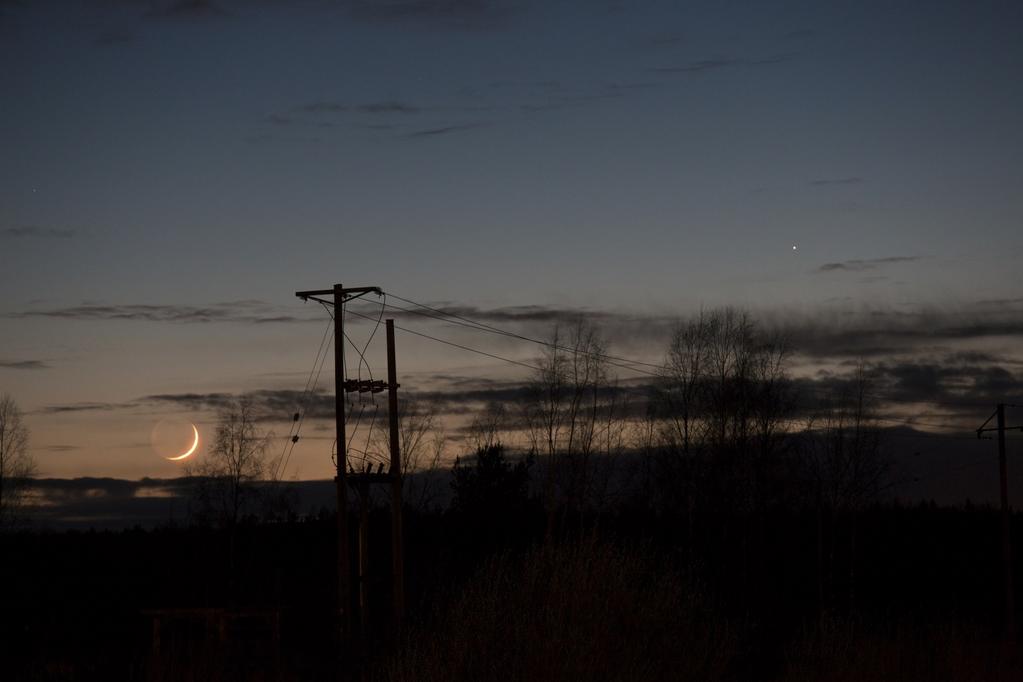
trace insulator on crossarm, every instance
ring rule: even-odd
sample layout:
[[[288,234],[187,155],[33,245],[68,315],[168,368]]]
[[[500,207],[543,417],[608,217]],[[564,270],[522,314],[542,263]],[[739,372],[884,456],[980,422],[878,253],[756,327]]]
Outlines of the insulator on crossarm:
[[[295,434],[291,439],[292,443],[297,443],[299,439],[299,435]]]

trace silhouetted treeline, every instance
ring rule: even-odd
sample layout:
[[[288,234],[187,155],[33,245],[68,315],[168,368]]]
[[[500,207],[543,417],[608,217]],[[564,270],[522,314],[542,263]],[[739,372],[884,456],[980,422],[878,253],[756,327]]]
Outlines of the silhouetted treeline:
[[[365,632],[339,656],[334,636],[336,596],[336,514],[326,508],[305,514],[278,478],[281,465],[266,456],[267,437],[244,401],[224,411],[210,460],[196,478],[189,524],[148,531],[3,534],[2,558],[4,665],[14,679],[326,679],[439,680],[607,679],[611,680],[1012,679],[1021,673],[1018,644],[1000,644],[1003,597],[998,513],[991,508],[901,504],[883,493],[896,483],[868,371],[856,366],[839,392],[800,396],[787,371],[788,348],[739,311],[711,311],[679,325],[656,375],[642,385],[615,378],[622,365],[597,329],[583,321],[554,334],[520,403],[482,405],[467,425],[455,463],[446,465],[437,409],[412,401],[403,401],[400,438],[405,466],[406,629],[391,631],[387,574],[391,566],[387,504],[374,504],[370,515],[368,605]],[[1014,547],[1023,547],[1023,518],[1015,516],[1012,527]]]
[[[430,632],[463,626],[469,643],[487,634],[524,637],[545,621],[567,647],[571,625],[631,604],[619,617],[637,622],[606,625],[606,631],[579,631],[581,651],[590,651],[590,637],[607,638],[630,650],[616,665],[625,666],[643,638],[678,631],[680,648],[694,646],[692,617],[724,638],[711,642],[715,674],[725,679],[783,678],[789,668],[810,665],[807,660],[789,658],[794,649],[821,647],[818,636],[882,638],[893,627],[909,638],[927,639],[927,628],[968,630],[978,642],[997,642],[1001,609],[998,516],[988,508],[943,509],[929,505],[868,507],[859,513],[857,546],[846,543],[848,520],[837,519],[836,564],[847,565],[854,550],[859,568],[853,600],[845,572],[835,571],[832,588],[837,597],[822,616],[818,604],[816,553],[817,518],[812,510],[775,510],[757,518],[760,552],[755,565],[744,565],[739,522],[733,513],[704,511],[690,534],[685,512],[627,507],[602,516],[596,532],[591,523],[552,542],[546,539],[546,514],[540,499],[519,494],[516,466],[494,469],[492,461],[474,479],[462,477],[458,507],[441,512],[406,511],[406,559],[412,645],[403,656],[440,656],[446,643]],[[225,608],[230,595],[236,609],[280,613],[282,664],[297,679],[317,679],[333,666],[334,515],[325,513],[318,517],[269,524],[246,520],[236,530],[236,566],[230,564],[227,530],[192,527],[147,531],[4,535],[0,577],[5,585],[2,632],[9,679],[152,679],[152,623],[147,610]],[[388,570],[387,515],[379,509],[373,515],[372,567],[382,576]],[[643,600],[657,600],[659,585],[669,585],[668,602],[686,601],[697,612],[646,616]],[[221,679],[250,679],[243,662],[217,649]],[[165,630],[163,648],[179,646],[186,661],[203,637],[184,628],[176,641]],[[388,595],[382,581],[372,596],[385,615],[375,627],[385,642]],[[391,660],[382,644],[358,662],[364,671]],[[572,572],[593,564],[610,576],[574,579]],[[257,631],[231,630],[230,637],[253,637],[266,650],[270,637]],[[680,653],[665,642],[655,661],[676,661]],[[505,490],[502,506],[488,503],[485,491]],[[1023,538],[1023,522],[1016,516],[1014,530],[1017,548]],[[521,663],[525,672],[545,659],[535,657]],[[461,613],[488,608],[467,621]],[[479,618],[494,624],[481,634]],[[414,679],[397,669],[397,679]]]

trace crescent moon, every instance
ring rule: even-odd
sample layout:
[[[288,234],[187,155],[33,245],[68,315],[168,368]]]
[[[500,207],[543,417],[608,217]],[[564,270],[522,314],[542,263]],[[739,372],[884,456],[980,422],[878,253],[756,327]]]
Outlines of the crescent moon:
[[[194,434],[194,439],[190,448],[182,454],[174,457],[166,457],[165,459],[172,461],[179,461],[188,457],[194,453],[197,448],[199,441],[199,436],[198,431],[194,424],[192,426]]]

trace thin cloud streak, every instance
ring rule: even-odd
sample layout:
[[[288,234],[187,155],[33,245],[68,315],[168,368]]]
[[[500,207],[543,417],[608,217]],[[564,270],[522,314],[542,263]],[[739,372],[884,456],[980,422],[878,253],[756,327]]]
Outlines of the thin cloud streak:
[[[168,19],[201,20],[224,17],[229,14],[217,4],[209,0],[175,0],[173,1],[154,4],[145,14],[146,17],[154,19]]]
[[[416,24],[471,31],[490,31],[505,28],[522,9],[522,2],[494,0],[350,0],[350,13],[354,19],[367,22]]]
[[[913,262],[921,260],[922,256],[894,256],[871,259],[854,259],[838,262],[825,263],[818,268],[817,272],[825,272],[846,271],[859,272],[869,270],[873,270],[885,265]]]
[[[0,360],[0,369],[31,370],[36,370],[49,369],[51,366],[40,360],[23,360],[19,361],[7,360],[9,361]]]
[[[46,406],[36,411],[40,414],[60,414],[84,412],[106,412],[130,408],[137,406],[137,403],[86,402],[70,404]]]
[[[809,184],[813,186],[825,186],[846,185],[861,184],[864,180],[859,177],[847,177],[843,178],[837,178],[831,179],[825,178],[812,180]]]
[[[737,67],[753,67],[779,64],[792,60],[800,55],[796,52],[788,52],[757,59],[712,58],[697,60],[679,66],[655,67],[648,69],[649,72],[668,75],[673,74],[698,74]]]
[[[71,229],[43,228],[32,226],[26,226],[24,227],[13,227],[0,230],[0,237],[15,239],[37,238],[46,239],[68,239],[76,236],[76,231]]]
[[[189,323],[204,323],[223,322],[256,324],[306,322],[320,321],[320,318],[304,317],[272,311],[269,306],[258,302],[245,301],[232,303],[222,303],[205,306],[136,304],[118,305],[84,305],[45,310],[32,310],[9,313],[3,316],[16,319],[37,318],[48,318],[78,320],[132,321]]]
[[[354,113],[384,115],[393,114],[411,115],[422,113],[425,108],[410,103],[394,100],[382,101],[351,105],[333,101],[317,101],[298,107],[301,112],[312,114],[339,114]]]
[[[435,137],[469,130],[481,127],[481,123],[472,123],[474,124],[453,125],[435,128],[425,129],[415,131],[399,136],[405,138],[414,138]]]

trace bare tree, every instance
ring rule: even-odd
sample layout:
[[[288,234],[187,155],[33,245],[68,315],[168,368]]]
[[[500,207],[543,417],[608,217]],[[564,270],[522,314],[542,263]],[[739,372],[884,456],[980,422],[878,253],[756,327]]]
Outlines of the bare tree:
[[[9,528],[19,520],[24,501],[28,480],[35,474],[35,464],[27,450],[29,431],[23,422],[21,413],[14,399],[7,394],[0,394],[0,529]]]
[[[484,451],[501,444],[502,440],[502,434],[508,418],[507,409],[503,403],[495,401],[489,401],[483,410],[475,415],[467,431],[467,437],[470,447],[474,451]]]
[[[750,546],[762,539],[763,508],[770,502],[772,486],[768,485],[776,473],[789,434],[785,424],[794,407],[787,375],[787,348],[783,340],[766,335],[747,312],[730,308],[706,311],[677,325],[667,350],[659,406],[665,470],[672,486],[681,494],[690,539],[697,529],[696,517],[700,507],[707,503],[738,517],[744,576],[750,554],[763,548]]]
[[[425,405],[414,399],[400,400],[398,405],[399,429],[399,440],[401,451],[403,482],[403,501],[413,509],[425,511],[433,505],[438,493],[439,482],[437,476],[445,450],[447,440],[435,404]]]
[[[700,456],[710,420],[706,419],[713,324],[711,315],[701,311],[696,318],[676,324],[666,355],[663,388],[660,394],[662,425],[660,435],[668,457],[664,463],[673,484],[680,487],[685,511],[689,562],[694,561],[691,549],[694,535],[699,478],[702,472]],[[674,495],[670,495],[666,501],[674,505]]]
[[[433,505],[439,493],[440,482],[438,475],[447,444],[447,438],[436,404],[423,402],[413,394],[398,400],[398,431],[403,481],[402,499],[405,505],[424,512]],[[386,425],[373,429],[368,438],[363,466],[376,464],[384,468],[389,467],[390,455],[390,443],[389,430]]]
[[[714,312],[707,319],[706,344],[708,376],[705,385],[705,417],[708,423],[707,436],[711,449],[719,453],[730,452],[741,452],[746,444],[750,431],[752,371],[756,346],[754,324],[748,313],[731,308],[725,308]]]
[[[212,445],[205,457],[186,470],[188,475],[197,477],[196,501],[200,518],[233,529],[246,514],[254,512],[259,494],[257,484],[268,470],[267,453],[272,434],[261,429],[252,403],[245,398],[241,398],[224,409],[220,414]]]
[[[603,436],[607,445],[620,438],[620,429],[614,418],[608,419],[607,414],[620,414],[609,374],[605,341],[597,328],[581,317],[564,334],[559,326],[555,328],[542,356],[537,361],[537,369],[530,386],[530,397],[526,409],[526,423],[532,450],[544,458],[543,480],[543,496],[548,515],[548,534],[553,532],[558,514],[563,505],[568,511],[580,510],[586,503],[593,485],[591,459]]]
[[[600,459],[591,476],[591,495],[594,508],[598,514],[619,501],[629,488],[630,484],[621,465],[622,456],[625,452],[631,436],[629,429],[628,401],[624,397],[624,392],[616,380],[607,382],[596,435],[600,444]]]
[[[804,462],[813,486],[817,519],[818,598],[823,609],[830,600],[833,589],[839,517],[847,517],[849,525],[848,603],[851,608],[855,598],[855,560],[858,513],[879,497],[890,471],[890,460],[882,445],[880,428],[871,394],[873,383],[865,366],[861,361],[854,372],[850,386],[833,400],[823,403],[817,413],[808,418],[803,448]],[[826,549],[825,532],[825,518],[830,519],[830,539]]]
[[[687,456],[694,442],[699,438],[696,429],[702,423],[698,420],[702,406],[701,402],[709,359],[709,318],[702,310],[698,317],[685,323],[676,324],[669,346],[665,363],[665,385],[662,396],[668,429],[665,434],[668,443],[674,445],[674,449]]]

